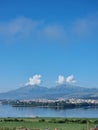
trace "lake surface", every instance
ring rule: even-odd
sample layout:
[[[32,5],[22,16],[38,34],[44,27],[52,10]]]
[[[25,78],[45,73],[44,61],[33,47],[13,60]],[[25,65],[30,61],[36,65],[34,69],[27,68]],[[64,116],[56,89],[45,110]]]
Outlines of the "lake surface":
[[[98,108],[92,108],[86,109],[82,108],[68,109],[63,109],[63,110],[52,108],[44,108],[34,107],[36,108],[32,107],[13,107],[9,105],[0,105],[0,117],[37,117],[35,116],[42,117],[66,117],[64,118],[69,117],[78,117],[83,118],[81,117],[92,118],[98,118]]]

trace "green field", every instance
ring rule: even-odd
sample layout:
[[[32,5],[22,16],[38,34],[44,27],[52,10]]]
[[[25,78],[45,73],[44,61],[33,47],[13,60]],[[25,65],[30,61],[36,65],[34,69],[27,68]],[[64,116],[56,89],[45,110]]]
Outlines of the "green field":
[[[47,127],[50,130],[55,130],[53,129],[58,128],[58,130],[87,130],[87,125],[90,128],[96,127],[94,126],[98,124],[98,119],[88,119],[72,118],[0,118],[0,130],[19,130],[21,128],[27,128],[31,130],[38,130],[36,129],[45,130]]]

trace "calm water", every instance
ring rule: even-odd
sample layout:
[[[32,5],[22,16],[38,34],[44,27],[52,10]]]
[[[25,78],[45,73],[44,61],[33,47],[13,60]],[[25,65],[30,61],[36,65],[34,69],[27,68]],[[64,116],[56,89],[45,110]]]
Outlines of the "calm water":
[[[98,118],[98,108],[93,108],[85,109],[81,108],[69,109],[62,110],[50,108],[40,108],[24,107],[13,107],[9,105],[0,105],[0,117],[37,117],[35,116],[44,117],[82,117],[80,118],[84,117],[91,118],[89,117]]]

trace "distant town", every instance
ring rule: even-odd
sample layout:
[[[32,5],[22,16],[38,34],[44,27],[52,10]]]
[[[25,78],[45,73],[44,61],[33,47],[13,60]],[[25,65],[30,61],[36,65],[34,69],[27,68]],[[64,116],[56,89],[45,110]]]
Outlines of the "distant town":
[[[93,99],[78,99],[72,98],[70,99],[61,98],[57,99],[53,100],[55,99],[37,99],[21,100],[5,100],[7,99],[3,100],[0,100],[0,104],[3,105],[8,104],[13,106],[14,107],[44,107],[59,108],[63,108],[61,109],[69,108],[82,107],[86,108],[93,107],[98,107],[98,100],[96,99],[97,100]]]

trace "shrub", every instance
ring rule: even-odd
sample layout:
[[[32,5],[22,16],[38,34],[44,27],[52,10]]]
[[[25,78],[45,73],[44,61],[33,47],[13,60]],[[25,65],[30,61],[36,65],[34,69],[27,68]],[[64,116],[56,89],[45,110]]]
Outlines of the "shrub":
[[[58,120],[57,123],[65,123],[65,120]]]
[[[50,123],[57,123],[56,119],[52,118],[49,122]]]
[[[80,123],[87,123],[87,120],[80,120]]]
[[[45,122],[45,119],[40,119],[39,122]]]

